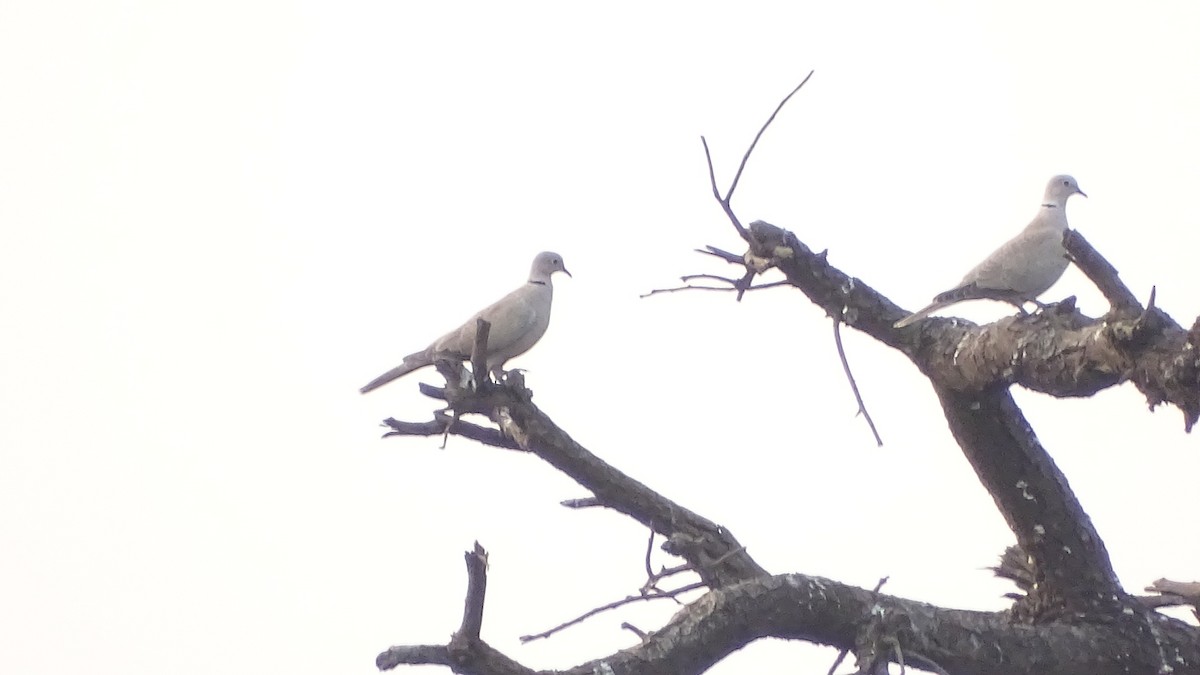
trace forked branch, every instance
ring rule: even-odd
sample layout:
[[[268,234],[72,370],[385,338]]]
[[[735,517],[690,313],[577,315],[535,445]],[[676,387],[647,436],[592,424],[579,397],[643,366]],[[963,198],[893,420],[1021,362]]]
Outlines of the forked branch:
[[[722,195],[716,181],[714,165],[712,159],[711,152],[705,137],[700,136],[705,153],[711,186],[714,197],[721,205],[726,214],[743,239],[750,241],[749,233],[734,213],[731,206],[731,200],[750,157],[758,142],[777,115],[791,98],[806,84],[815,72],[811,70],[804,80],[783,98],[766,121],[760,128],[743,156],[733,179],[726,193]]]

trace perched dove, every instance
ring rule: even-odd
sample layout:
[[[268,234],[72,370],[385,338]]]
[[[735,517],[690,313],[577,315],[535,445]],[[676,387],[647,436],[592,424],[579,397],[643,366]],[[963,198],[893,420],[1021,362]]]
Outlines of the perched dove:
[[[936,296],[931,304],[895,323],[894,327],[903,328],[945,307],[965,300],[982,299],[1002,300],[1018,305],[1033,301],[1052,286],[1064,273],[1069,263],[1061,241],[1068,227],[1065,209],[1068,198],[1074,194],[1087,195],[1079,188],[1075,179],[1068,175],[1057,175],[1050,179],[1038,214],[1023,231],[1000,247],[965,275],[957,287]]]
[[[543,336],[549,324],[553,292],[551,278],[553,272],[561,271],[571,276],[565,267],[561,256],[551,252],[541,252],[533,260],[528,282],[476,314],[459,327],[437,340],[424,350],[405,356],[403,363],[371,381],[360,389],[360,393],[366,393],[420,368],[431,365],[439,358],[469,359],[473,351],[478,318],[482,318],[491,324],[487,344],[486,364],[489,371],[498,377],[505,362],[529,350]]]

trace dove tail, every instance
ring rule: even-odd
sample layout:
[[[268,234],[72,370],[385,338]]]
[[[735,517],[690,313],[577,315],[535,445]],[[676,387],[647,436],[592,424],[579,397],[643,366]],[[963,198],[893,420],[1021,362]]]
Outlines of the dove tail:
[[[365,394],[413,371],[432,364],[434,360],[425,352],[419,352],[405,357],[404,362],[374,379],[360,389],[360,393]]]
[[[938,301],[936,300],[920,310],[901,319],[893,324],[893,328],[903,328],[912,324],[949,305],[954,303],[954,301]]]

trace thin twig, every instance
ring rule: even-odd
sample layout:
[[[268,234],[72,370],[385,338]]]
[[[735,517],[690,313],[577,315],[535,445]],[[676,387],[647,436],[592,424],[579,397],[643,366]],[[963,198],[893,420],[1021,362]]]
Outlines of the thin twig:
[[[649,535],[646,552],[644,558],[645,570],[648,578],[653,578],[654,574],[651,567],[651,557],[656,533],[653,528],[649,528]]]
[[[661,293],[668,293],[689,290],[734,291],[739,291],[739,300],[741,294],[747,291],[753,291],[782,286],[791,284],[787,280],[772,282],[746,287],[740,287],[738,281],[724,278],[713,275],[689,275],[681,279],[700,278],[718,279],[732,284],[729,288],[686,285],[679,287],[654,289],[638,297],[644,298]]]
[[[669,568],[665,566],[661,567],[659,572],[652,574],[643,590],[647,590],[654,587],[659,581],[679,573],[690,571],[694,569],[692,565],[688,563],[680,564]]]
[[[741,223],[733,212],[729,204],[729,197],[722,197],[716,182],[715,173],[711,153],[706,139],[702,134],[701,139],[704,150],[712,190],[714,198],[719,202],[723,210],[742,238],[749,242],[749,233]]]
[[[604,506],[604,503],[595,497],[588,497],[584,498],[568,499],[560,502],[560,505],[568,508],[577,509],[590,508]]]
[[[815,71],[810,71],[803,81],[783,98],[757,133],[742,159],[738,169],[726,195],[722,201],[728,205],[742,175],[744,169],[759,140],[781,110],[786,104],[810,79]]]
[[[759,130],[745,152],[733,179],[726,193],[723,197],[717,185],[711,151],[705,137],[701,136],[713,195],[730,221],[744,240],[751,242],[749,233],[737,217],[731,206],[731,200],[750,157],[760,139],[785,104],[806,84],[813,74],[812,70],[803,81],[783,98],[769,117]]]
[[[517,451],[526,452],[518,443],[507,437],[497,429],[480,426],[461,420],[454,423],[453,434],[471,439],[490,446]],[[384,434],[383,438],[394,436],[439,436],[445,433],[447,423],[444,418],[450,417],[442,413],[442,418],[420,423],[406,422],[390,418],[384,419],[383,424],[392,430]]]
[[[844,649],[839,651],[839,653],[835,660],[827,672],[827,675],[833,675],[838,667],[844,660],[848,654],[848,650]]]
[[[623,622],[620,627],[623,629],[628,630],[632,632],[637,635],[640,639],[644,640],[648,634],[648,633],[627,622]]]
[[[864,417],[877,443],[877,447],[883,447],[883,442],[869,413],[862,398],[858,387],[850,369],[841,337],[840,330],[841,321],[840,317],[833,317],[833,329],[837,351],[858,406],[858,413]]]
[[[428,397],[439,400],[446,401],[447,399],[446,387],[441,387],[422,382],[417,385],[420,393]]]
[[[439,420],[443,423],[442,440],[439,449],[445,450],[448,444],[448,439],[451,433],[459,423],[461,419],[461,415],[459,411],[447,408],[442,410],[436,411],[434,413],[435,420]],[[445,410],[450,410],[451,414],[447,414]]]
[[[657,533],[651,526],[644,561],[644,566],[647,576],[647,580],[638,591],[644,596],[653,591],[659,593],[664,592],[656,585],[661,581],[680,572],[689,571],[693,569],[692,565],[687,563],[670,568],[663,566],[658,573],[653,572],[651,562],[654,542]]]
[[[670,293],[689,290],[717,291],[728,292],[738,290],[733,287],[718,287],[698,286],[686,285],[684,286],[667,288],[655,289],[640,295],[639,298],[642,299],[661,293]]]
[[[771,282],[754,286],[744,289],[745,291],[756,290],[760,290],[777,287],[791,285],[789,281],[785,280],[780,281]]]
[[[537,634],[520,636],[519,640],[524,643],[539,639],[546,638],[564,629],[577,624],[591,617],[606,611],[639,601],[646,601],[669,598],[674,600],[677,595],[707,586],[702,582],[696,582],[671,591],[642,595],[632,596],[597,607],[577,617],[552,628]]]
[[[736,286],[738,280],[711,274],[694,274],[690,275],[685,275],[680,277],[680,280],[684,282],[689,282],[698,279],[704,279],[720,281]]]
[[[706,245],[705,249],[694,249],[695,252],[720,258],[731,264],[735,264],[741,266],[745,266],[745,260],[743,255],[738,255],[710,245]]]

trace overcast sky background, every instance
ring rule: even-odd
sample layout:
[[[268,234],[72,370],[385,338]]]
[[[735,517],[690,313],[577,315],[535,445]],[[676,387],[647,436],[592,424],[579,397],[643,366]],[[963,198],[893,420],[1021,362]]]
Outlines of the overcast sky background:
[[[901,355],[847,330],[846,351],[887,446],[876,449],[839,368],[827,317],[793,289],[749,294],[740,305],[726,294],[637,295],[689,273],[731,271],[691,250],[705,244],[742,249],[709,191],[699,136],[708,136],[723,184],[771,108],[812,68],[817,73],[765,135],[734,200],[742,221],[771,220],[904,306],[916,309],[1030,220],[1051,174],[1072,172],[1091,199],[1071,199],[1068,216],[1144,300],[1156,284],[1159,304],[1186,326],[1199,313],[1198,235],[1200,6],[1182,1],[1109,6],[1090,2],[605,3],[590,10],[573,3],[7,2],[0,4],[0,581],[0,673],[372,674],[376,654],[392,644],[444,642],[459,623],[466,579],[461,553],[477,538],[492,554],[483,637],[532,667],[566,667],[637,643],[622,620],[652,631],[676,610],[666,603],[606,614],[544,642],[516,641],[639,588],[646,531],[615,513],[557,506],[587,493],[534,458],[453,439],[379,439],[382,417],[425,420],[436,404],[417,395],[415,376],[363,397],[356,388],[521,282],[536,251],[559,251],[575,278],[556,277],[555,319],[541,344],[519,360],[538,405],[598,456],[732,531],[771,572],[803,571],[869,587],[888,574],[887,592],[955,607],[998,610],[1010,588],[984,570],[1013,538],[951,438],[928,383]],[[1157,578],[1200,578],[1195,493],[1182,478],[1200,472],[1200,449],[1174,408],[1152,412],[1126,385],[1083,401],[1014,394],[1096,523],[1124,583],[1135,591]],[[833,650],[764,640],[719,663],[714,674],[826,672]],[[1100,294],[1073,268],[1045,298],[1078,295],[1085,312],[1103,313]],[[953,313],[988,322],[1011,310],[977,302]]]

